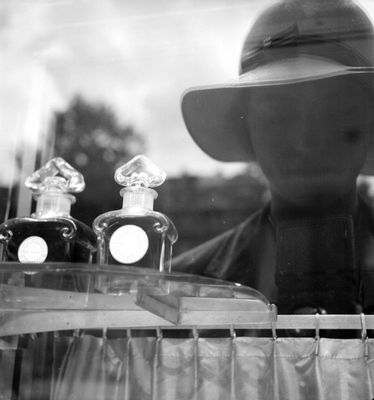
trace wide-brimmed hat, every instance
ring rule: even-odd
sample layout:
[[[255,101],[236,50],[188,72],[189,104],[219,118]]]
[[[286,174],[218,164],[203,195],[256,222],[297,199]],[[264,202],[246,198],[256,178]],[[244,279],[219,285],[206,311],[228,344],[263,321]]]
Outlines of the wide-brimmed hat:
[[[250,161],[255,159],[248,132],[247,121],[251,112],[244,108],[246,95],[253,88],[296,84],[302,82],[325,79],[341,79],[337,77],[356,75],[372,88],[374,65],[374,39],[373,24],[359,5],[349,0],[283,0],[270,7],[259,16],[246,37],[241,55],[239,77],[237,81],[220,84],[190,88],[182,94],[182,113],[187,128],[192,137],[202,150],[215,159],[222,161]],[[374,175],[374,134],[369,146],[367,161],[361,172]]]

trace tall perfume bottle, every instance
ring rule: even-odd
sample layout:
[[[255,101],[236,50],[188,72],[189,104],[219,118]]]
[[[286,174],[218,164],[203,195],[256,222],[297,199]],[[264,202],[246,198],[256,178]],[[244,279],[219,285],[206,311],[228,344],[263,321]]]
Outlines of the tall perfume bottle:
[[[83,176],[64,160],[58,157],[51,160],[25,180],[25,185],[33,192],[33,196],[36,201],[36,211],[29,217],[20,217],[9,220],[0,225],[0,241],[3,245],[3,261],[16,261],[22,263],[67,262],[75,262],[92,263],[96,250],[96,234],[86,225],[70,216],[71,205],[75,202],[75,198],[71,193],[81,192],[84,188],[85,184]]]
[[[153,210],[153,203],[157,196],[157,192],[151,188],[162,185],[166,178],[166,173],[144,156],[140,154],[115,171],[115,181],[125,187],[119,192],[123,198],[122,209],[108,212],[97,217],[94,221],[93,226],[98,238],[98,262],[105,264],[117,264],[146,267],[161,271],[170,271],[171,265],[172,247],[177,239],[177,232],[175,226],[167,216]]]

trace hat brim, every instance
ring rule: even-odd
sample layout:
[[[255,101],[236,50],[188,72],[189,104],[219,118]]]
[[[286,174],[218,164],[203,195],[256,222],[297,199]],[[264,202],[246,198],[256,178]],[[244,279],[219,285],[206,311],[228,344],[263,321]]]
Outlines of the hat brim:
[[[202,86],[189,89],[183,93],[181,107],[185,124],[192,138],[203,151],[216,160],[228,162],[246,162],[256,160],[250,141],[247,125],[247,111],[243,106],[245,97],[252,88],[297,84],[303,82],[332,78],[341,76],[356,75],[362,76],[374,74],[374,67],[351,67],[318,57],[303,56],[279,61],[259,67],[240,76],[239,80],[218,85]],[[374,174],[374,136],[369,147],[367,162],[361,172],[367,174]]]

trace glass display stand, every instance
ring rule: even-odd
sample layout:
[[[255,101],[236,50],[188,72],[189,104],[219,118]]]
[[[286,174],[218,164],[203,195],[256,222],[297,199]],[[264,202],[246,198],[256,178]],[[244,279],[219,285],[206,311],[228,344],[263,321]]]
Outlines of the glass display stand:
[[[260,293],[252,288],[216,279],[186,274],[161,272],[144,268],[113,265],[101,265],[58,263],[26,264],[3,262],[0,266],[0,337],[4,336],[60,330],[120,328],[149,329],[155,328],[172,329],[191,329],[192,327],[222,329],[233,327],[248,329],[374,329],[374,315],[277,315],[276,306],[272,304]],[[54,290],[54,280],[61,282],[61,278],[68,283],[69,290]]]
[[[261,293],[251,288],[219,280],[178,273],[163,273],[145,268],[102,265],[50,263],[38,264],[22,264],[8,262],[0,265],[0,319],[0,336],[75,329],[168,327],[189,328],[193,326],[216,328],[239,324],[244,325],[269,325],[276,317],[276,310]],[[49,283],[53,288],[53,277],[60,281],[62,276],[74,290],[55,290],[48,287]],[[28,280],[28,286],[24,286],[24,279]],[[48,279],[39,279],[44,275]]]

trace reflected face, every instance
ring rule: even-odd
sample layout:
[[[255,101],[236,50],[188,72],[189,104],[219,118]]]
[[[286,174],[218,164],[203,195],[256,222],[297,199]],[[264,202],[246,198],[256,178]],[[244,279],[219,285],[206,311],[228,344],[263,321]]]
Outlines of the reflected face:
[[[370,94],[356,77],[351,76],[272,87],[253,88],[248,101],[248,124],[251,140],[256,157],[270,183],[272,192],[288,200],[307,203],[319,199],[341,196],[350,192],[355,186],[356,178],[365,162],[370,130],[372,126],[372,102]]]

